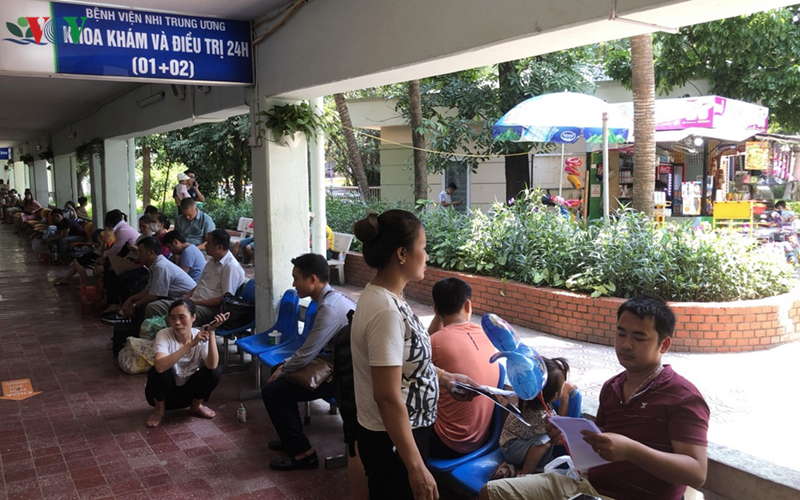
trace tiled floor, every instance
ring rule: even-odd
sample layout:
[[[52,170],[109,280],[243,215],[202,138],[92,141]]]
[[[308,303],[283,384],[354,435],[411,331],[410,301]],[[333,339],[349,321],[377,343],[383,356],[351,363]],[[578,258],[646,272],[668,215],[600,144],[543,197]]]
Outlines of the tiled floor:
[[[144,398],[145,375],[128,375],[119,370],[111,352],[110,329],[91,316],[81,316],[77,289],[70,287],[51,287],[51,282],[66,268],[39,264],[26,239],[12,235],[9,225],[0,225],[0,381],[30,378],[35,390],[43,392],[22,402],[0,400],[0,499],[95,499],[99,498],[140,499],[197,498],[332,499],[349,497],[346,469],[287,472],[272,472],[267,463],[281,454],[267,449],[266,442],[276,438],[260,399],[245,401],[249,421],[240,424],[236,418],[237,392],[254,384],[251,372],[224,375],[209,404],[218,414],[212,421],[194,418],[181,411],[170,412],[161,427],[150,431],[143,425],[151,410]],[[321,457],[342,453],[340,417],[327,415],[327,405],[313,405],[312,422],[306,431]]]

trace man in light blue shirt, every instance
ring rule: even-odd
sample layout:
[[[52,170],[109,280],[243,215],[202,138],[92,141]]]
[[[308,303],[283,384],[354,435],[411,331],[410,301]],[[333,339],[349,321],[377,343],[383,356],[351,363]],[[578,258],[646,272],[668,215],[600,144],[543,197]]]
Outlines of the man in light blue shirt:
[[[347,313],[355,309],[355,303],[342,293],[332,289],[329,283],[330,272],[326,257],[309,253],[293,259],[293,284],[300,297],[308,297],[317,302],[317,313],[310,331],[302,346],[281,366],[274,371],[269,381],[262,389],[262,398],[273,425],[281,440],[268,442],[269,449],[285,451],[288,456],[271,461],[269,465],[272,469],[281,470],[314,469],[319,466],[318,456],[304,433],[297,402],[311,400],[333,397],[333,382],[324,382],[312,391],[286,380],[282,375],[302,369],[321,353],[332,355],[335,334],[348,323]]]
[[[162,242],[172,253],[174,263],[180,267],[197,283],[206,264],[206,260],[203,254],[195,245],[188,243],[183,235],[178,230],[173,230],[164,235]]]
[[[216,227],[211,217],[198,210],[196,201],[190,198],[186,198],[181,201],[180,209],[182,214],[177,218],[175,225],[175,229],[181,233],[185,238],[187,242],[197,246],[201,250],[205,250],[205,238],[207,234],[216,229]]]

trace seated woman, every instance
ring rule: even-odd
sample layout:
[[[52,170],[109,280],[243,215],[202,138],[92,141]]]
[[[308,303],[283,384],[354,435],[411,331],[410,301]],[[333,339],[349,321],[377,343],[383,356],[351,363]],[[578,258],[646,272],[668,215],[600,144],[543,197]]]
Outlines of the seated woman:
[[[92,238],[93,245],[92,250],[79,256],[72,260],[66,274],[61,278],[52,284],[55,286],[67,285],[74,275],[78,274],[82,282],[87,281],[87,269],[94,269],[96,261],[105,250],[113,244],[114,240],[113,232],[99,229],[94,231]],[[99,278],[102,274],[99,272],[95,272],[95,276]],[[103,266],[98,266],[101,271]]]
[[[38,201],[34,199],[31,190],[26,188],[24,198],[21,205],[22,211],[14,214],[14,234],[18,234],[23,229],[25,222],[34,219],[38,210],[42,208],[42,206]]]
[[[147,402],[156,409],[146,422],[147,427],[154,428],[160,424],[167,410],[189,407],[190,411],[200,417],[210,419],[215,416],[215,412],[204,405],[221,379],[221,369],[215,335],[216,326],[225,321],[226,316],[218,314],[210,325],[205,325],[199,330],[191,326],[196,319],[194,302],[188,299],[178,299],[171,304],[168,313],[168,323],[170,327],[157,332],[154,347],[154,366],[149,370],[145,394]]]

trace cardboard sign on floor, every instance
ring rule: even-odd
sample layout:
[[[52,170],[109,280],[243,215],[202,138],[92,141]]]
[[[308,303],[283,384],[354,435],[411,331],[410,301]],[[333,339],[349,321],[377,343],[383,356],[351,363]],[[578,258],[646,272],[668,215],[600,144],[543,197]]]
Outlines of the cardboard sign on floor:
[[[23,400],[41,393],[41,391],[35,392],[29,379],[19,379],[21,380],[3,381],[2,383],[3,395],[0,399],[15,400]]]

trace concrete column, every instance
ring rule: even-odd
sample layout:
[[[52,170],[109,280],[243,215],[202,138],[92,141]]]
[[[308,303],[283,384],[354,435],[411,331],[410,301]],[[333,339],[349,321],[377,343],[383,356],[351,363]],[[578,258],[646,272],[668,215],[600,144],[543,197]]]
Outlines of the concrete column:
[[[256,329],[260,332],[271,326],[277,317],[277,306],[284,291],[292,287],[291,259],[308,251],[309,234],[308,215],[309,202],[308,186],[307,144],[305,135],[302,134],[295,148],[283,147],[265,137],[260,140],[261,145],[252,148],[253,202],[257,293],[256,298]],[[258,103],[260,97],[252,99]]]
[[[127,143],[123,140],[104,140],[103,182],[102,186],[104,206],[104,213],[115,209],[119,209],[128,214],[130,223],[136,218],[136,213],[130,213],[129,192],[129,181]]]
[[[316,138],[310,139],[310,186],[311,210],[314,214],[311,227],[312,252],[326,256],[326,246],[325,229],[327,224],[325,198],[325,139],[324,132],[319,128]],[[311,99],[311,104],[317,114],[323,114],[323,97]]]
[[[104,172],[100,155],[95,154],[90,156],[89,161],[89,165],[91,185],[90,187],[93,223],[95,228],[104,228],[103,223],[105,215],[105,206],[103,192],[104,176]]]
[[[129,139],[126,141],[127,155],[129,199],[129,212],[131,221],[134,221],[138,212],[137,201],[136,184],[135,139]]]
[[[52,170],[54,178],[55,190],[55,202],[58,207],[63,207],[66,202],[71,200],[76,203],[77,193],[73,188],[76,184],[75,173],[71,156],[69,155],[61,155],[54,158]]]
[[[24,188],[28,187],[27,174],[28,168],[26,164],[22,162],[14,162],[14,189],[16,189],[21,196],[24,192]]]
[[[33,173],[31,185],[31,189],[35,199],[43,206],[48,206],[49,202],[49,190],[48,181],[47,160],[35,160],[32,171]]]
[[[73,154],[69,155],[70,169],[71,190],[74,195],[74,200],[77,206],[80,192],[78,188],[77,169],[77,163],[76,156]]]

